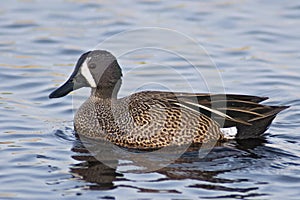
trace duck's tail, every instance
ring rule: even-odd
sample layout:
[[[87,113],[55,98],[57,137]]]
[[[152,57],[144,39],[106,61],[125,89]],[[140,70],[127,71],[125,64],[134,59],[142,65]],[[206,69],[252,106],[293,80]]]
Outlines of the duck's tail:
[[[268,99],[268,97],[262,97],[243,95],[232,95],[228,94],[230,95],[226,95],[226,99],[216,99],[212,98],[211,105],[214,105],[214,109],[224,112],[229,117],[223,118],[224,122],[223,128],[235,127],[237,131],[236,132],[235,139],[243,139],[256,138],[260,136],[267,130],[277,114],[285,109],[289,108],[289,106],[270,106],[261,104],[261,102]],[[226,100],[226,103],[222,102]],[[218,116],[216,119],[220,117]]]
[[[263,113],[263,116],[254,118],[246,121],[252,125],[236,124],[237,130],[236,139],[242,139],[255,138],[260,136],[267,130],[274,119],[278,113],[285,109],[286,109],[290,106],[268,106],[269,108],[267,113]]]
[[[268,99],[268,97],[262,97],[246,95],[224,94],[181,94],[177,94],[177,96],[180,96],[180,104],[194,109],[210,117],[214,120],[219,123],[222,128],[233,128],[228,132],[234,132],[233,129],[235,130],[234,138],[238,139],[242,139],[255,138],[260,136],[266,131],[277,114],[283,110],[288,108],[290,106],[272,106],[264,105],[259,102],[261,102]],[[193,102],[193,98],[197,98],[197,102]],[[232,135],[229,137],[233,138]]]

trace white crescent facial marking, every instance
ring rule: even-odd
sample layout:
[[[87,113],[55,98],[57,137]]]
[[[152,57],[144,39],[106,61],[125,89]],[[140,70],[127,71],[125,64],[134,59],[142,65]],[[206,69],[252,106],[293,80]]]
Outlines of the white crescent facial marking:
[[[85,61],[84,62],[81,67],[81,73],[86,80],[89,84],[90,86],[95,88],[96,87],[97,87],[96,83],[88,67],[87,62],[90,60],[88,59]]]

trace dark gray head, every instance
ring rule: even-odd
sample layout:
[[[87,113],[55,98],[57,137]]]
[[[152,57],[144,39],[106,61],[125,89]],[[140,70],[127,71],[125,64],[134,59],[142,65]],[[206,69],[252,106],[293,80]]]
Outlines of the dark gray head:
[[[48,98],[57,98],[62,97],[66,95],[72,91],[78,89],[82,87],[89,87],[93,88],[113,90],[117,83],[120,82],[122,75],[121,69],[116,59],[110,52],[102,50],[96,50],[83,53],[77,62],[77,63],[73,72],[68,80],[61,86],[50,94]]]

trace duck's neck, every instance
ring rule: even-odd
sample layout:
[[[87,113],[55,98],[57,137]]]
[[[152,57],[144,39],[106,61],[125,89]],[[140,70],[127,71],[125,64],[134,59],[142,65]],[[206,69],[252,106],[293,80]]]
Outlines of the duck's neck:
[[[91,95],[92,96],[93,96],[104,99],[117,99],[117,95],[120,89],[121,85],[121,79],[113,86],[109,87],[105,87],[97,86],[97,88],[92,88]]]

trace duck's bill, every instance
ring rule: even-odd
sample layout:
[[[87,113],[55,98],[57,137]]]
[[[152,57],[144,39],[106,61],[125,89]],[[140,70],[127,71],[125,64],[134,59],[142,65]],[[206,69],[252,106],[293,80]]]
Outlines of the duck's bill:
[[[72,79],[70,79],[60,87],[58,88],[49,95],[49,98],[59,98],[65,96],[70,93],[70,92],[74,90],[74,83]]]
[[[81,73],[80,68],[85,59],[90,52],[86,52],[88,53],[83,54],[80,58],[76,65],[74,70],[70,77],[64,84],[54,91],[49,95],[49,98],[59,98],[65,96],[71,92],[71,91],[84,87],[88,87],[89,85],[85,78]]]

